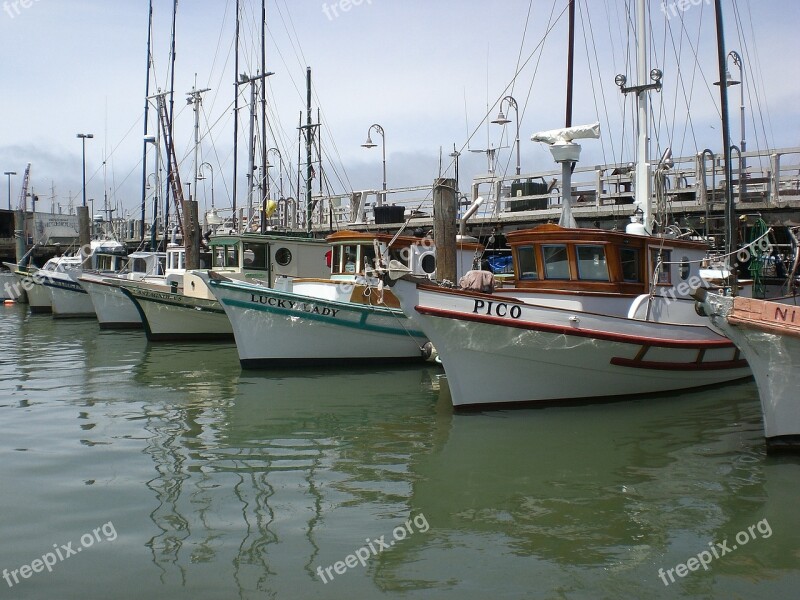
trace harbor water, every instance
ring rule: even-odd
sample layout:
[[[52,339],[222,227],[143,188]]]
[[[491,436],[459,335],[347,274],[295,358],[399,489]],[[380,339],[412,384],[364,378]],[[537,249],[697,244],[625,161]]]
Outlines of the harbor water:
[[[148,344],[142,332],[102,332],[93,320],[55,321],[18,305],[0,308],[0,515],[0,598],[164,599],[332,599],[393,598],[478,600],[536,598],[797,598],[800,590],[800,459],[765,455],[757,390],[751,381],[704,391],[598,405],[459,414],[452,411],[443,371],[435,366],[242,373],[234,345]]]

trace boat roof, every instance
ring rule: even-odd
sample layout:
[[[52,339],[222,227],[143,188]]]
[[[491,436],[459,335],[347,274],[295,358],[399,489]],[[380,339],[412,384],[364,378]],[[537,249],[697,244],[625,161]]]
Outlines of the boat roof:
[[[386,233],[368,232],[362,232],[350,230],[343,230],[326,236],[326,241],[331,244],[339,245],[348,243],[353,244],[372,244],[374,240],[388,244],[394,240],[393,246],[405,247],[425,243],[426,241],[431,242],[429,238],[410,236],[399,236],[395,239],[394,235]],[[471,242],[459,241],[458,246],[464,249],[472,249],[483,248],[478,242]]]
[[[634,242],[637,246],[643,241],[653,244],[659,244],[664,243],[665,247],[678,248],[691,248],[699,250],[704,250],[708,248],[707,243],[664,236],[642,236],[619,231],[613,231],[594,228],[568,228],[553,224],[544,224],[533,228],[515,231],[506,234],[507,241],[510,246],[533,242],[580,242],[615,243],[625,245]]]
[[[225,234],[217,236],[212,236],[209,240],[209,246],[234,245],[240,242],[255,243],[261,243],[265,244],[279,242],[290,242],[314,244],[324,244],[325,240],[309,237],[304,233],[299,233],[293,236],[289,233],[279,234],[242,233],[244,234]]]

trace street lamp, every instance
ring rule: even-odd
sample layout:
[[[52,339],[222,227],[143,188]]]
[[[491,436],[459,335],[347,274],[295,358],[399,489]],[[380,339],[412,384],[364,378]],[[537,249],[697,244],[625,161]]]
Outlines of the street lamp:
[[[726,87],[740,85],[740,132],[741,136],[740,145],[740,150],[739,183],[741,192],[743,183],[742,180],[745,175],[746,167],[746,159],[743,155],[746,150],[745,127],[744,84],[743,65],[743,61],[739,53],[732,49],[728,54],[726,58],[732,58],[734,65],[739,68],[739,80],[734,80],[726,66]],[[714,85],[720,85],[722,82],[715,82]]]
[[[383,168],[383,192],[381,205],[386,199],[387,184],[386,171],[386,155],[385,132],[381,125],[377,124],[374,124],[369,127],[368,132],[367,139],[361,147],[369,148],[373,148],[377,145],[371,140],[370,134],[373,129],[382,136]]]
[[[213,166],[208,162],[204,162],[199,166],[198,180],[205,180],[206,178],[203,172],[203,167],[207,166],[211,172],[211,206],[212,212],[215,208],[214,201],[214,175]],[[197,188],[195,192],[197,194]]]
[[[516,116],[516,136],[515,140],[516,150],[516,174],[520,175],[521,171],[520,164],[520,149],[519,126],[520,128],[518,106],[517,102],[511,95],[503,97],[500,102],[500,108],[499,113],[496,119],[491,122],[495,124],[505,125],[511,122],[505,115],[503,111],[503,103],[507,102],[509,106],[514,108]]]
[[[3,172],[5,176],[6,175],[8,179],[8,210],[11,210],[11,184],[10,180],[12,175],[17,175],[17,173],[12,171]]]
[[[91,139],[95,136],[91,133],[87,134],[79,133],[76,136],[77,138],[82,140],[82,149],[83,179],[82,202],[82,206],[85,207],[87,206],[86,192],[86,168],[85,147],[85,143],[86,139]]]

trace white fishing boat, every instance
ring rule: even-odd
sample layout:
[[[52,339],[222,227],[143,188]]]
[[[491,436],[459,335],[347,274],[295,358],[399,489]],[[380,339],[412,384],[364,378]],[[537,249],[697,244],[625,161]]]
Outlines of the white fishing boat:
[[[167,252],[135,252],[129,255],[127,265],[119,274],[108,275],[97,273],[83,273],[77,280],[90,297],[101,329],[134,329],[143,327],[141,317],[134,303],[121,291],[120,284],[127,281],[162,283],[166,283],[167,256],[172,261],[179,260],[178,255],[186,252],[181,246],[168,247]]]
[[[76,257],[79,263],[70,265],[62,271],[52,272],[43,282],[51,298],[52,313],[55,318],[95,317],[95,311],[90,296],[77,280],[83,272],[89,270],[107,274],[118,272],[124,265],[127,252],[125,245],[115,240],[91,240],[89,254],[86,258]]]
[[[697,297],[700,311],[708,316],[712,324],[734,342],[749,363],[759,391],[767,450],[771,452],[800,451],[800,356],[800,306],[744,297],[730,297],[698,290]]]
[[[690,292],[702,283],[697,272],[706,246],[693,242],[599,230],[563,228],[555,225],[546,225],[508,235],[515,268],[514,288],[497,289],[493,294],[443,287],[429,281],[412,280],[407,276],[393,284],[392,288],[413,325],[424,332],[436,348],[444,365],[455,406],[513,403],[549,403],[646,394],[713,385],[749,376],[750,372],[733,343],[708,327],[694,311]]]
[[[54,273],[64,273],[66,269],[79,266],[81,262],[81,258],[68,256],[58,256],[48,260],[42,268],[31,266],[21,267],[12,263],[4,263],[14,274],[16,281],[14,289],[24,291],[32,314],[44,314],[52,312],[52,300],[51,295],[44,282],[50,279]]]
[[[172,281],[170,285],[124,282],[120,290],[136,304],[149,341],[185,341],[196,340],[221,341],[233,339],[233,330],[225,312],[198,272],[186,272],[181,282]],[[223,273],[230,278],[240,280],[256,280],[270,286],[280,277],[292,277],[300,275],[320,276],[326,273],[325,254],[327,247],[324,241],[300,237],[273,235],[246,234],[211,237],[212,271]]]
[[[379,281],[369,276],[378,253],[385,252],[392,235],[342,231],[329,236],[331,265],[328,279],[283,279],[271,289],[247,281],[235,281],[215,273],[206,276],[211,290],[220,302],[232,325],[242,366],[246,368],[296,367],[331,364],[357,364],[365,362],[416,361],[425,359],[430,353],[425,335],[409,323],[391,291],[379,289]],[[391,256],[417,273],[435,273],[434,249],[429,238],[399,237],[392,247]],[[462,243],[458,257],[458,269],[463,273],[470,269],[478,246],[474,243]]]

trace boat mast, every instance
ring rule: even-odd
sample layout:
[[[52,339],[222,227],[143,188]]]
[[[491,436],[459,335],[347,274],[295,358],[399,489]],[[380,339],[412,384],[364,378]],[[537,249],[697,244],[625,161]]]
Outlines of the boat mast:
[[[635,191],[636,203],[643,213],[642,222],[646,231],[650,232],[651,222],[651,166],[649,162],[648,133],[648,97],[646,88],[637,92],[638,111],[637,126],[637,156],[635,176]],[[637,0],[637,81],[639,86],[644,86],[648,78],[647,57],[647,37],[646,0]]]
[[[568,59],[567,72],[566,106],[565,127],[569,129],[572,125],[574,54],[575,0],[570,0],[569,5]],[[571,161],[561,161],[562,173],[562,210],[559,222],[560,227],[576,228],[577,224],[571,211],[572,193],[572,172],[576,163]]]
[[[730,257],[728,261],[733,262],[733,254],[738,246],[734,199],[732,185],[732,171],[728,97],[727,92],[727,80],[726,57],[721,1],[715,0],[715,11],[717,38],[718,61],[720,76],[720,94],[722,125],[723,149],[725,175],[725,192],[726,196],[725,215],[726,239],[726,253]],[[732,264],[730,271],[734,295],[736,292],[736,272]],[[740,84],[744,86],[744,81]]]
[[[262,168],[261,175],[261,212],[260,216],[261,230],[262,234],[266,232],[266,216],[269,186],[267,164],[267,123],[266,100],[266,79],[263,79],[261,85],[260,95],[262,116],[261,123],[261,164]],[[265,28],[266,20],[266,0],[262,0],[261,5],[261,73],[266,75],[266,32]]]
[[[173,135],[174,127],[173,123],[174,109],[174,87],[175,73],[176,51],[176,23],[178,0],[174,0],[173,5],[173,9],[171,33],[170,76],[169,101],[169,127],[165,134],[165,142],[168,148],[173,147]],[[166,248],[169,241],[169,226],[171,185],[169,183],[173,181],[173,162],[170,160],[167,167],[167,179],[168,183],[165,193],[164,228],[164,247]]]
[[[153,2],[150,0],[149,5],[148,28],[147,51],[146,86],[145,96],[144,119],[142,171],[142,195],[141,202],[140,243],[144,244],[145,234],[146,200],[147,172],[147,149],[148,143],[147,139],[149,126],[150,88],[151,58],[152,28],[153,30]]]
[[[236,0],[235,35],[235,71],[234,90],[235,94],[234,103],[234,120],[233,124],[234,130],[233,159],[232,207],[233,228],[238,232],[237,219],[237,187],[238,165],[238,130],[239,96],[239,86],[238,82],[239,74],[239,48],[240,26],[240,0]]]
[[[309,234],[312,232],[312,215],[313,211],[312,198],[312,181],[313,177],[312,154],[312,142],[313,130],[311,108],[312,95],[311,82],[311,68],[307,66],[307,112],[306,135],[306,156],[307,160],[306,179],[306,227]]]
[[[569,22],[568,45],[567,85],[566,92],[566,106],[565,127],[568,128],[572,126],[573,92],[574,58],[574,39],[575,17],[575,0],[569,0]]]

